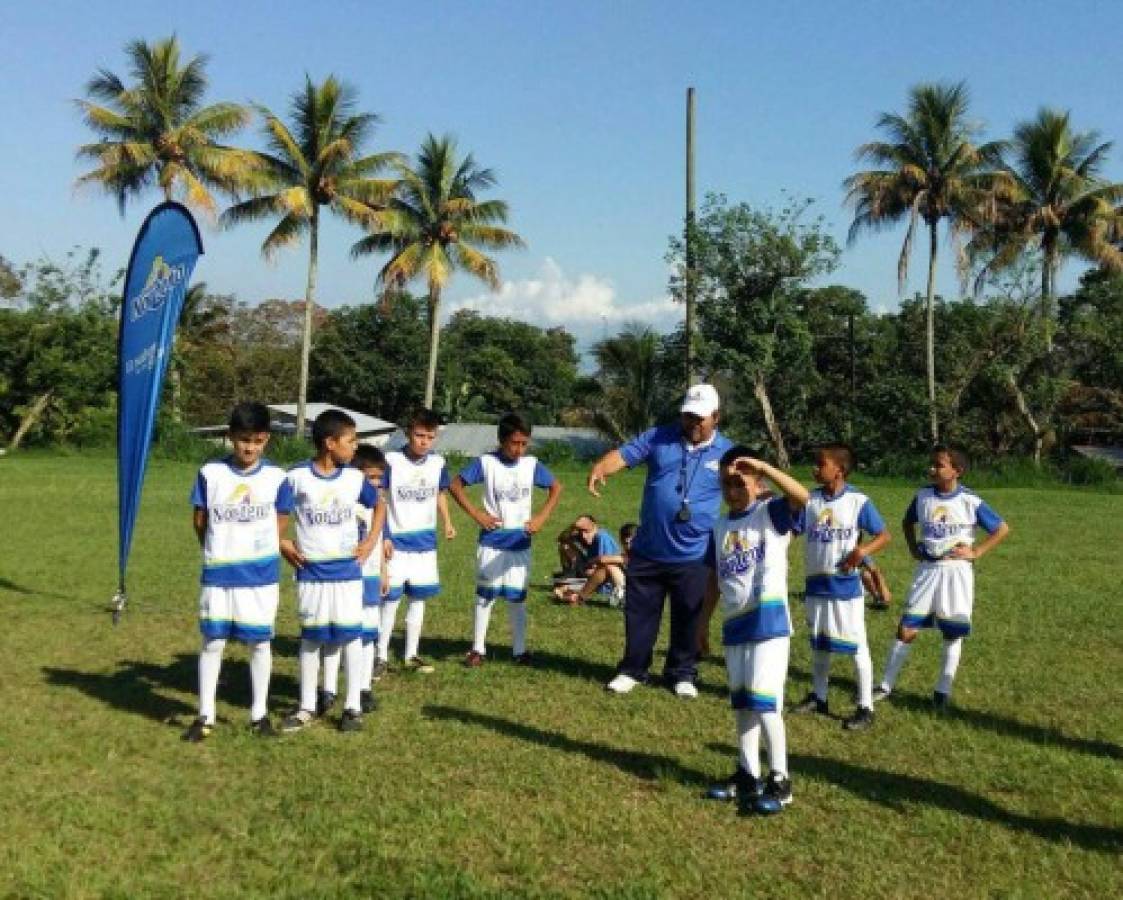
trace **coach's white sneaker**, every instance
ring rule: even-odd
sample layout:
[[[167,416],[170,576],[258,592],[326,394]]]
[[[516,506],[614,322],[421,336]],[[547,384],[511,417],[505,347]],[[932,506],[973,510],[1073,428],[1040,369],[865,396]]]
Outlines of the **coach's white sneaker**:
[[[682,699],[695,699],[698,695],[698,691],[696,687],[692,682],[683,680],[675,683],[674,688],[674,692],[676,696]]]
[[[625,694],[631,692],[639,683],[637,680],[623,673],[619,673],[606,686],[606,690],[611,693],[618,694]]]

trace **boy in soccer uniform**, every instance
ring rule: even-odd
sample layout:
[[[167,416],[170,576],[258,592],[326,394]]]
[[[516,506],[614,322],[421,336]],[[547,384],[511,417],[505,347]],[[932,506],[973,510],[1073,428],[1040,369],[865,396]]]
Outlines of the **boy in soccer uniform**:
[[[872,725],[872,664],[865,629],[863,583],[859,572],[866,559],[883,548],[891,539],[878,510],[867,496],[848,485],[846,479],[853,466],[853,452],[845,444],[829,444],[817,450],[813,478],[821,486],[811,492],[805,512],[805,605],[812,655],[812,690],[794,711],[828,714],[828,685],[831,653],[854,657],[858,688],[858,708],[843,724],[849,730],[862,730]]]
[[[433,666],[418,655],[426,601],[440,594],[436,527],[439,513],[447,540],[457,535],[448,511],[447,494],[449,479],[444,457],[430,452],[437,435],[440,420],[432,410],[420,409],[410,417],[406,430],[408,443],[405,450],[388,452],[382,486],[387,505],[384,548],[387,559],[388,588],[383,597],[378,645],[378,659],[375,664],[376,677],[381,677],[388,665],[389,645],[401,599],[404,595],[410,600],[406,616],[403,659],[406,670],[424,674],[433,672]]]
[[[362,565],[373,550],[377,539],[373,533],[360,543],[354,505],[373,508],[377,502],[376,491],[350,463],[358,444],[354,420],[340,410],[330,409],[320,414],[313,423],[312,436],[317,456],[292,468],[287,477],[293,491],[296,522],[296,540],[282,540],[281,552],[296,569],[299,617],[302,637],[299,654],[300,706],[281,723],[283,732],[299,731],[315,719],[317,706],[317,684],[321,655],[342,652],[347,680],[347,692],[340,727],[341,731],[357,731],[362,729],[361,698]]]
[[[1009,533],[1009,526],[976,494],[960,485],[959,481],[968,466],[966,456],[959,451],[941,445],[932,451],[930,472],[933,483],[919,490],[908,508],[902,525],[910,553],[918,562],[898,631],[898,638],[889,655],[883,680],[873,696],[877,701],[891,693],[919,629],[936,626],[944,638],[940,676],[933,694],[933,704],[938,709],[946,708],[960,658],[963,638],[970,634],[974,594],[974,563],[997,546]],[[974,545],[976,527],[980,527],[989,534],[980,544]]]
[[[801,513],[808,500],[808,491],[790,476],[755,458],[741,445],[727,450],[720,460],[721,487],[729,511],[716,522],[707,551],[707,561],[712,569],[700,630],[704,635],[719,597],[723,613],[722,635],[739,748],[739,763],[732,777],[710,788],[707,797],[727,801],[738,797],[741,813],[776,813],[793,800],[787,764],[786,737],[782,717],[784,684],[787,672],[791,629],[787,592],[787,550],[792,534],[799,534]],[[762,729],[767,743],[770,773],[762,784],[759,746]],[[763,500],[765,477],[785,496]]]
[[[214,725],[217,685],[226,641],[231,638],[245,642],[250,649],[251,703],[251,728],[257,735],[270,736],[275,733],[267,714],[267,699],[271,668],[271,643],[279,595],[280,556],[279,542],[292,508],[292,495],[282,469],[261,457],[270,437],[269,409],[258,403],[242,403],[233,409],[228,426],[233,451],[224,460],[209,462],[201,468],[192,491],[193,525],[204,553],[199,606],[203,641],[199,659],[199,714],[184,734],[184,739],[196,743],[209,736]]]
[[[385,519],[385,501],[380,494],[374,511],[358,503],[355,509],[359,543],[363,542],[371,533],[375,534],[375,548],[362,564],[363,598],[361,640],[362,654],[360,709],[365,714],[375,711],[377,703],[373,690],[374,668],[379,630],[385,559],[381,549],[381,534]],[[337,645],[326,645],[322,654],[324,666],[323,689],[319,692],[317,714],[325,715],[335,703],[337,691],[340,655]],[[368,444],[360,444],[357,448],[352,463],[377,493],[385,471],[385,457],[380,449]]]
[[[464,661],[467,667],[480,667],[486,659],[486,637],[492,609],[497,598],[506,600],[512,636],[512,651],[515,664],[528,665],[532,659],[526,648],[527,615],[526,610],[527,585],[531,566],[531,542],[552,513],[561,494],[561,485],[541,462],[527,453],[531,437],[531,426],[522,416],[508,412],[498,423],[498,449],[475,459],[453,479],[449,491],[460,506],[480,527],[477,555],[477,583],[473,619],[473,644]],[[476,507],[467,494],[466,486],[483,484],[483,509]],[[537,515],[532,515],[533,491],[536,487],[547,491],[547,498]]]

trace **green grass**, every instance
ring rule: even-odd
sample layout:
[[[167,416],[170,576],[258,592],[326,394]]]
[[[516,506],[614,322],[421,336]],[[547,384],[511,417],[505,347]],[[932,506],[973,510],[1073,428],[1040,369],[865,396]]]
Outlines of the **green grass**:
[[[979,565],[976,633],[966,644],[951,715],[936,718],[926,708],[940,649],[933,634],[922,635],[892,703],[881,706],[874,731],[852,736],[825,718],[787,717],[796,802],[783,817],[738,820],[732,808],[699,800],[705,782],[730,770],[734,755],[732,723],[717,659],[702,665],[702,698],[690,705],[652,688],[618,699],[601,690],[622,648],[622,618],[605,607],[571,609],[550,605],[541,588],[532,595],[530,636],[540,664],[529,672],[510,665],[505,613],[492,617],[491,662],[478,671],[458,666],[470,632],[474,536],[460,516],[461,537],[441,548],[445,594],[430,606],[421,650],[440,663],[433,677],[392,675],[382,683],[382,708],[359,736],[320,726],[274,742],[252,739],[245,731],[249,679],[242,648],[229,649],[220,692],[220,725],[207,745],[187,746],[178,737],[195,710],[197,554],[186,504],[194,467],[157,459],[151,466],[130,567],[131,606],[117,629],[103,608],[115,585],[116,517],[114,467],[108,458],[31,456],[0,459],[0,507],[8,517],[0,571],[2,717],[0,731],[0,895],[44,897],[234,895],[721,897],[826,894],[861,896],[1119,896],[1123,891],[1123,699],[1118,556],[1123,543],[1123,497],[1060,490],[992,489],[985,496],[1013,525],[1012,539]],[[588,509],[613,527],[636,516],[639,473],[619,476],[599,502],[583,492],[583,470],[564,470],[567,493],[535,555],[536,585],[554,568],[552,536],[563,519]],[[296,700],[296,632],[292,586],[283,585],[271,709],[286,708]],[[786,698],[797,701],[808,689],[809,662],[800,609]],[[900,483],[865,482],[888,520],[898,522],[912,490]],[[876,670],[880,673],[894,627],[892,614],[868,614]],[[883,559],[893,587],[902,598],[911,567],[899,535]],[[831,704],[837,714],[851,710],[852,667],[840,660],[833,669]],[[800,584],[799,545],[792,560],[792,584]]]

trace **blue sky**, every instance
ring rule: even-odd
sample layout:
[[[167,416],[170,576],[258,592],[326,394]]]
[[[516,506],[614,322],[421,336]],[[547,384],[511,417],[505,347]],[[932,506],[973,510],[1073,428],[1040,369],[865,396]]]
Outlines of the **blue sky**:
[[[1123,112],[1116,74],[1123,5],[1112,2],[740,2],[551,2],[397,3],[194,2],[190,4],[64,2],[3,4],[0,15],[5,55],[0,107],[6,127],[0,146],[1,253],[14,261],[61,254],[74,244],[102,246],[108,260],[125,262],[136,228],[156,196],[131,206],[123,220],[110,197],[72,188],[79,172],[73,149],[88,138],[71,102],[99,66],[124,74],[123,44],[177,32],[186,52],[210,54],[211,100],[256,100],[280,113],[307,71],[315,80],[334,72],[358,86],[362,106],[384,118],[371,149],[414,150],[428,131],[452,133],[501,179],[496,194],[510,202],[512,226],[528,240],[528,250],[501,256],[504,287],[496,297],[462,277],[451,286],[448,307],[470,306],[545,324],[564,324],[587,341],[633,317],[665,327],[681,312],[666,301],[666,239],[681,223],[685,89],[697,87],[698,195],[712,190],[755,203],[779,203],[784,191],[812,198],[841,241],[849,221],[840,184],[854,170],[853,149],[871,137],[878,112],[902,109],[908,86],[921,80],[968,80],[975,115],[996,138],[1044,104],[1071,109],[1076,127],[1098,129],[1105,139],[1123,140]],[[297,247],[269,265],[259,257],[265,226],[220,232],[204,228],[206,250],[196,276],[247,301],[303,295],[307,252]],[[895,264],[903,232],[896,230],[848,248],[832,280],[863,290],[876,310],[896,306]],[[328,306],[369,301],[376,262],[351,262],[347,251],[358,233],[334,223],[323,234],[319,299]],[[909,289],[922,289],[925,259],[918,249]],[[1109,161],[1107,176],[1123,181],[1122,146]],[[939,276],[950,291],[955,283],[948,264]],[[240,140],[254,145],[258,133],[248,130]]]

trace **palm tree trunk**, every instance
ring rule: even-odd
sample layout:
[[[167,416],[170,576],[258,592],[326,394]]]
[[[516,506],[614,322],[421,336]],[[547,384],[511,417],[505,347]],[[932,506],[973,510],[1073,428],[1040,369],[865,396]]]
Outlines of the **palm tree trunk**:
[[[782,433],[772,407],[765,383],[762,375],[757,375],[754,379],[753,390],[762,412],[768,432],[775,448],[778,468],[785,470],[790,469],[790,461],[786,449]]]
[[[936,391],[934,349],[934,309],[935,277],[938,247],[937,221],[929,221],[930,251],[927,285],[926,324],[926,370],[931,442],[935,445],[939,440],[939,425],[936,404]]]
[[[430,344],[428,366],[424,404],[426,408],[432,409],[433,403],[440,334],[438,313],[440,301],[440,287],[431,281],[429,286],[428,307],[430,338]]]
[[[297,409],[296,432],[297,437],[303,437],[306,416],[307,394],[309,375],[314,300],[318,266],[318,207],[314,207],[311,219],[309,268],[306,290],[301,353],[301,365]]]
[[[1056,264],[1055,259],[1056,254],[1054,241],[1047,236],[1043,242],[1044,256],[1042,266],[1041,320],[1045,336],[1046,351],[1051,353],[1053,346],[1052,311],[1054,273]]]

